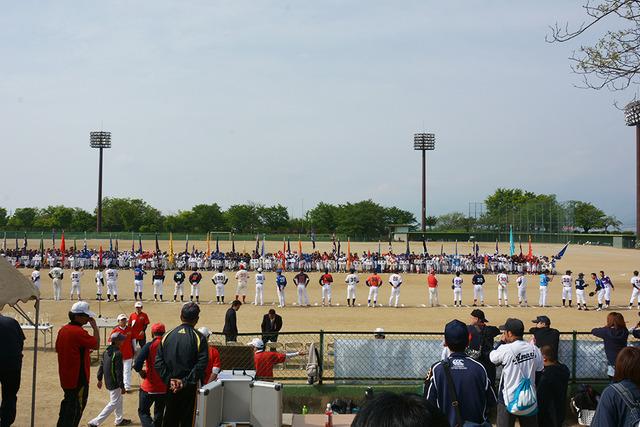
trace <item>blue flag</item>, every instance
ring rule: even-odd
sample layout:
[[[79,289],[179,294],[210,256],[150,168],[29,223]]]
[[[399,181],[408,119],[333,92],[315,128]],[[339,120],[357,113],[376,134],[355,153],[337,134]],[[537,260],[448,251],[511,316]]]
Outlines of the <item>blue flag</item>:
[[[112,253],[113,251],[113,244],[112,239],[112,235],[110,232],[109,247],[109,252]]]
[[[569,243],[568,241],[555,257],[556,259],[560,260],[564,255],[568,247]]]
[[[265,246],[266,234],[263,234],[263,237],[261,251],[261,256],[264,257],[265,253]]]
[[[138,236],[139,244],[139,253],[142,253],[143,252],[141,239],[141,235],[140,232]]]
[[[513,234],[513,227],[514,226],[510,225],[510,236],[509,234],[510,242],[510,256],[513,256],[515,253],[515,246]]]

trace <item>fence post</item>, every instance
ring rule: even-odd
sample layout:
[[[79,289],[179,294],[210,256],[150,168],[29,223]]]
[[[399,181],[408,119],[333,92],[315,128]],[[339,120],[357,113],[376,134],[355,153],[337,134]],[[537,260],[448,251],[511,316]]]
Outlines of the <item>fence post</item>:
[[[318,384],[322,385],[323,381],[324,361],[324,332],[321,328],[319,338],[319,359],[318,363],[319,365],[319,369]]]
[[[577,331],[574,330],[572,333],[572,381],[575,385],[577,379],[576,378],[576,374],[577,368],[576,370],[577,356]]]

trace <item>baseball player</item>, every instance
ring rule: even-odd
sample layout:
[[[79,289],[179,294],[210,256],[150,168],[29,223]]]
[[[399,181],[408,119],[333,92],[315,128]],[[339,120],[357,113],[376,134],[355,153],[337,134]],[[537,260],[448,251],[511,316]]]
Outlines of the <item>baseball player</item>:
[[[508,306],[508,299],[507,286],[509,281],[507,273],[502,272],[497,275],[498,291],[498,305],[502,307],[502,300],[504,299],[505,306]]]
[[[143,268],[143,264],[138,264],[134,270],[134,300],[138,301],[138,297],[141,302],[143,297],[142,295],[143,291],[144,277],[147,273]]]
[[[562,291],[562,306],[566,308],[565,303],[568,298],[569,303],[568,306],[570,309],[572,306],[572,284],[573,280],[571,276],[572,272],[568,269],[565,274],[561,277]]]
[[[32,271],[31,278],[32,282],[37,289],[38,289],[39,291],[41,282],[40,267],[39,265],[36,265],[33,272]]]
[[[196,302],[200,303],[199,302],[199,285],[202,278],[202,274],[198,271],[197,267],[193,267],[193,270],[189,277],[189,281],[191,285],[190,300],[193,301],[193,297],[196,296]]]
[[[355,268],[351,267],[349,273],[344,280],[347,284],[347,300],[348,306],[355,307],[356,291],[356,286],[359,281],[359,277],[355,272]]]
[[[540,290],[539,299],[539,307],[546,307],[546,301],[548,288],[548,284],[554,279],[548,275],[548,270],[545,270],[540,274],[539,279]]]
[[[479,299],[481,306],[484,306],[484,291],[483,286],[485,282],[485,279],[480,269],[477,269],[472,279],[473,288],[474,292],[474,296],[473,307],[477,306],[477,303]]]
[[[235,299],[238,300],[240,295],[242,297],[242,301],[244,305],[246,299],[247,285],[248,280],[249,276],[248,272],[245,268],[244,264],[240,264],[239,269],[236,273],[235,277],[237,281],[237,285]]]
[[[453,291],[454,299],[454,306],[458,306],[462,307],[462,289],[463,279],[460,275],[460,271],[456,271],[454,278],[452,280],[452,285],[451,287]]]
[[[629,304],[629,309],[632,309],[633,305],[634,299],[637,299],[637,307],[640,311],[640,280],[639,273],[637,270],[633,272],[633,276],[630,280],[632,287],[632,292]]]
[[[79,266],[75,266],[71,274],[71,283],[70,300],[73,300],[73,295],[75,291],[79,302],[81,300],[80,283],[81,278],[83,274]]]
[[[517,276],[516,281],[518,292],[518,305],[521,307],[528,307],[527,294],[527,279],[524,272],[520,272]]]
[[[103,300],[102,295],[103,288],[105,283],[104,281],[103,266],[99,266],[98,270],[95,275],[96,289],[96,300],[101,301]]]
[[[279,307],[285,307],[285,288],[287,284],[286,277],[282,273],[282,269],[278,268],[276,271],[276,283],[277,291],[279,302]]]
[[[391,286],[391,294],[389,300],[389,306],[391,306],[394,298],[395,298],[395,302],[394,307],[398,308],[400,293],[400,287],[403,281],[402,277],[396,273],[392,273],[389,278],[389,282]]]
[[[64,273],[61,267],[59,262],[57,262],[54,268],[49,271],[48,275],[52,279],[53,285],[53,294],[54,300],[59,301],[61,292],[62,284]]]
[[[602,283],[604,289],[604,293],[605,307],[603,308],[608,308],[610,304],[611,298],[611,293],[614,289],[614,286],[610,278],[610,277],[605,275],[604,271],[600,270],[600,279]]]
[[[597,295],[598,309],[597,307],[596,311],[601,311],[603,307],[603,303],[605,299],[605,292],[604,287],[602,281],[596,274],[597,273],[591,273],[591,278],[594,280],[595,284],[595,291]]]
[[[375,270],[374,273],[370,275],[367,279],[365,283],[369,288],[368,302],[367,306],[371,308],[371,302],[373,299],[373,307],[375,308],[377,304],[377,300],[379,289],[382,286],[383,282],[381,278]]]
[[[224,304],[224,287],[228,282],[228,277],[224,272],[222,266],[218,267],[218,272],[214,275],[212,279],[211,279],[215,286],[216,294],[216,304]]]
[[[322,306],[325,306],[325,299],[329,306],[331,306],[331,286],[333,282],[333,276],[329,273],[329,269],[325,267],[324,274],[319,278],[319,283],[322,288]]]
[[[154,301],[158,302],[158,294],[162,303],[163,300],[163,283],[165,279],[165,273],[164,269],[159,265],[154,271],[152,276],[154,293]]]
[[[585,290],[584,290],[588,285],[584,279],[584,273],[578,273],[578,277],[575,281],[576,291],[576,297],[578,310],[583,310],[588,311],[586,303],[585,294],[584,296]]]
[[[298,303],[299,306],[306,306],[306,307],[310,306],[309,301],[307,290],[307,286],[310,280],[308,275],[304,272],[304,268],[301,268],[299,273],[294,277],[294,283],[297,287]]]
[[[263,305],[263,292],[265,280],[265,276],[263,273],[263,268],[259,267],[255,276],[255,283],[256,291],[254,305]]]
[[[174,294],[173,301],[175,302],[179,293],[181,301],[182,302],[184,301],[184,297],[183,286],[186,276],[181,265],[176,273],[175,271],[173,278],[174,284]]]
[[[429,293],[429,302],[431,307],[439,306],[438,291],[438,280],[435,273],[435,269],[431,269],[430,273],[428,274],[427,281]]]
[[[107,289],[107,297],[108,301],[111,301],[111,295],[113,295],[115,301],[117,301],[118,288],[117,283],[118,276],[118,272],[114,265],[110,264],[108,268],[105,272]]]

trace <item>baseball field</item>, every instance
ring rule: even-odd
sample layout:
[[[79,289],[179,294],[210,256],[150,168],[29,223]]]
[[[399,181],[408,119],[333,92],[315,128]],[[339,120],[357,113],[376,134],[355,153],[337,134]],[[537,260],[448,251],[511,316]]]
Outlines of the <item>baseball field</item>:
[[[287,307],[275,307],[277,299],[273,273],[267,273],[264,295],[265,306],[243,305],[238,313],[239,332],[258,332],[263,315],[273,306],[282,316],[284,323],[283,331],[373,331],[377,326],[389,331],[442,331],[446,322],[455,318],[468,322],[473,297],[470,276],[464,276],[462,308],[452,308],[451,276],[439,275],[441,307],[427,308],[426,274],[406,274],[401,289],[401,308],[387,307],[390,290],[386,274],[382,274],[385,284],[380,291],[380,300],[385,307],[371,308],[366,307],[367,289],[362,276],[357,293],[357,302],[362,306],[351,308],[346,306],[345,274],[334,273],[333,307],[319,307],[321,293],[317,273],[310,273],[309,295],[312,307],[304,308],[293,305],[296,300],[295,288],[291,285],[286,288]],[[545,314],[551,318],[554,327],[562,331],[588,331],[605,323],[606,313],[593,310],[586,312],[561,307],[561,287],[558,276],[550,284],[548,302],[551,306],[544,309],[537,308],[538,292],[538,276],[530,276],[528,283],[529,308],[513,306],[518,301],[513,277],[509,280],[509,308],[497,307],[497,287],[494,275],[486,274],[485,296],[487,305],[484,310],[491,324],[498,325],[508,317],[517,317],[527,322],[539,315]],[[627,310],[631,288],[629,281],[633,270],[640,269],[640,252],[597,246],[571,246],[557,265],[559,274],[570,268],[574,275],[604,270],[611,278],[615,286],[612,296],[612,309],[621,310],[630,327],[639,321],[637,310]],[[38,353],[36,426],[55,425],[62,393],[58,380],[56,352],[48,350]],[[95,299],[94,270],[87,270],[82,279],[82,294],[91,304],[92,310],[107,318],[114,318],[120,313],[130,314],[133,310],[133,276],[130,270],[121,270],[118,282],[120,301],[98,303]],[[180,304],[171,302],[173,294],[172,272],[167,272],[164,303],[154,303],[149,275],[145,283],[144,296],[146,300],[144,308],[152,322],[164,322],[169,329],[179,324]],[[43,270],[41,314],[54,325],[54,340],[57,328],[67,322],[67,312],[72,304],[69,300],[69,277],[65,275],[61,301],[52,302],[52,284]],[[203,272],[200,297],[202,310],[199,326],[205,325],[215,332],[221,331],[227,306],[216,305],[211,272]],[[16,426],[28,425],[31,393],[32,332],[27,332]],[[88,405],[84,413],[83,423],[95,416],[108,400],[108,393],[95,387],[96,367],[92,367],[91,387]],[[137,414],[137,393],[125,396],[125,416],[139,425]],[[551,256],[559,251],[561,245],[533,244],[534,254]],[[351,243],[351,252],[377,251],[377,243]],[[226,289],[226,300],[231,301],[235,292],[235,280],[231,277]],[[480,252],[494,252],[495,242],[480,244]],[[251,250],[256,242],[236,242],[236,248]],[[458,243],[458,251],[463,254],[471,251],[471,243]],[[273,251],[282,248],[281,242],[267,242],[267,251]],[[250,278],[247,300],[253,302],[254,288]],[[394,243],[394,252],[404,252],[406,243]],[[440,252],[440,243],[430,243],[429,251]],[[318,249],[330,251],[331,243],[321,242]],[[444,243],[445,252],[454,252],[454,243]],[[422,244],[417,242],[410,248],[417,253],[422,251]],[[221,242],[221,251],[230,250],[230,242]],[[206,250],[206,242],[196,242],[196,249]],[[10,307],[5,307],[2,314],[16,315]],[[33,311],[33,304],[22,304],[26,311]],[[153,248],[154,242],[142,242],[145,248]],[[589,307],[593,307],[596,299],[588,298]],[[168,249],[168,242],[161,242],[161,249]],[[139,380],[134,374],[133,385],[137,387]],[[89,242],[89,247],[96,247],[100,242]],[[310,243],[304,243],[304,250],[309,250]],[[31,270],[24,269],[23,273],[30,276]],[[589,290],[593,290],[593,282],[589,280]],[[502,243],[504,253],[508,244]],[[290,280],[293,273],[285,273]],[[190,290],[186,284],[185,294]]]

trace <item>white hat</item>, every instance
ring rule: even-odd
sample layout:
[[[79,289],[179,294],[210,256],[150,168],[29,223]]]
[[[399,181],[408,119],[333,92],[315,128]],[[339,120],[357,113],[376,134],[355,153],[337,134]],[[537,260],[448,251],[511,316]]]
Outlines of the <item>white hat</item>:
[[[260,349],[264,348],[264,342],[259,338],[254,338],[247,344],[250,346],[252,346],[258,349]]]
[[[137,301],[134,305],[135,308],[141,308],[143,307],[143,303],[141,301]]]
[[[88,316],[93,318],[96,316],[94,312],[90,311],[90,306],[88,302],[84,301],[79,301],[75,303],[74,303],[70,311],[71,313],[76,314],[84,314]]]
[[[383,328],[379,327],[375,329],[374,332],[377,335],[384,335],[384,331],[385,332]]]
[[[117,317],[117,321],[119,322],[121,320],[125,319],[125,320],[129,318],[124,314],[119,314]]]
[[[203,326],[199,328],[198,329],[198,330],[204,337],[208,339],[211,334],[211,332],[208,327]]]

